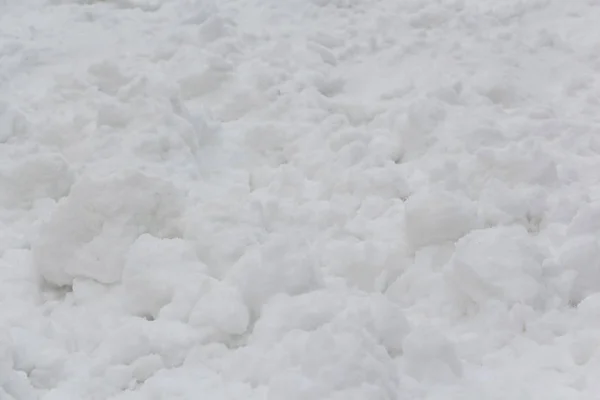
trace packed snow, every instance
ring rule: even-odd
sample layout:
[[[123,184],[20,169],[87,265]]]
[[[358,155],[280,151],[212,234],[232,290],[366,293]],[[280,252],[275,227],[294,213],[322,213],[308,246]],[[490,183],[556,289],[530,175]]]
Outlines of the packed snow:
[[[600,1],[589,0],[1,0],[0,5],[0,400],[576,400],[597,400],[600,392],[600,22]]]

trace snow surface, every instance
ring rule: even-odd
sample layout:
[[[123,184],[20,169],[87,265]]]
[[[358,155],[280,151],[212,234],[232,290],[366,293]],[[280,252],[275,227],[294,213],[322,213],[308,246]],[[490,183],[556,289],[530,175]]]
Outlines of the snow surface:
[[[600,2],[591,0],[1,0],[0,17],[0,400],[253,400],[527,400],[598,399],[600,391],[600,91]]]

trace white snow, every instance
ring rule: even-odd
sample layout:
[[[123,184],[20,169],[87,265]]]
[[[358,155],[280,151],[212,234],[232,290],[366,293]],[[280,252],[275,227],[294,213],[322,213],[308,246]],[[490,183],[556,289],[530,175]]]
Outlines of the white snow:
[[[600,366],[600,85],[600,1],[575,0],[1,0],[0,5],[0,400],[171,400],[175,399],[282,400],[549,400],[598,399]]]

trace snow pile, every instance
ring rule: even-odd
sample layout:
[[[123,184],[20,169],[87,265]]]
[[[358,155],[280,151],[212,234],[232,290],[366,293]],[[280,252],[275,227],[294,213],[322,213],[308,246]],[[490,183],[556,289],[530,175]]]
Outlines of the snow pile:
[[[284,399],[596,399],[598,391],[600,328],[600,144],[597,119],[599,6],[585,0],[475,1],[314,0],[302,1],[7,0],[0,4],[0,397],[7,400]]]

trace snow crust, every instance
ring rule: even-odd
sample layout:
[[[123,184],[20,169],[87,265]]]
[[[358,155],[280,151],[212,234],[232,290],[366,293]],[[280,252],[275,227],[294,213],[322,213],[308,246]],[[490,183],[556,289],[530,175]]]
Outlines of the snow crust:
[[[0,400],[170,400],[174,399],[355,400],[550,400],[597,399],[600,392],[600,107],[600,2],[582,0],[2,0],[0,8]]]

